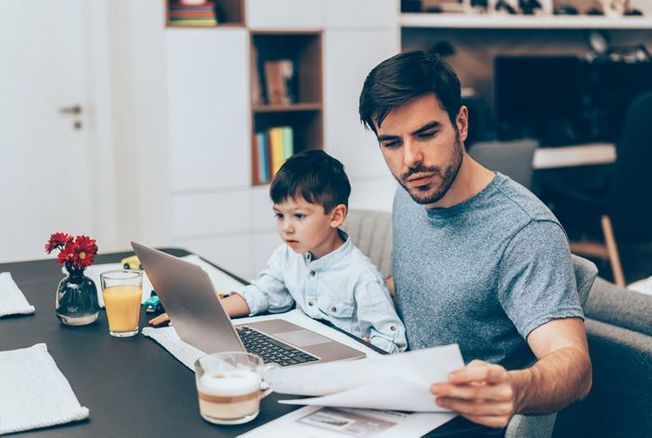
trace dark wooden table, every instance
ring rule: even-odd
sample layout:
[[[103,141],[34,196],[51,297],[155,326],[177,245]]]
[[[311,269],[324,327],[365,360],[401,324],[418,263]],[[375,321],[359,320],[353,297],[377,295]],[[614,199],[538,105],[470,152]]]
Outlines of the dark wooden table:
[[[110,337],[104,309],[95,323],[81,327],[70,327],[60,324],[54,313],[55,289],[63,274],[53,259],[34,261],[0,264],[0,272],[9,271],[29,302],[36,307],[36,314],[27,316],[13,316],[0,318],[0,351],[26,348],[38,343],[45,343],[59,368],[71,385],[80,403],[90,410],[90,420],[21,433],[20,436],[103,437],[170,437],[235,436],[292,411],[298,407],[276,403],[279,399],[296,397],[273,394],[261,401],[261,411],[257,419],[248,424],[237,426],[217,426],[204,421],[199,414],[193,373],[154,341],[141,335],[128,338]],[[440,428],[428,436],[459,436],[475,429],[459,417]],[[115,263],[132,252],[98,255],[96,263]],[[168,248],[163,250],[176,256],[188,255],[187,250]],[[141,327],[151,317],[143,311],[141,315]]]

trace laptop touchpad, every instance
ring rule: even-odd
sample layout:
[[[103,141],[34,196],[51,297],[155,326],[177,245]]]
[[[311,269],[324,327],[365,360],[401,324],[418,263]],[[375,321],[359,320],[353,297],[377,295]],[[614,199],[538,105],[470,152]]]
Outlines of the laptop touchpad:
[[[298,347],[302,347],[333,342],[332,340],[323,336],[307,330],[295,330],[286,332],[276,333],[272,336]]]

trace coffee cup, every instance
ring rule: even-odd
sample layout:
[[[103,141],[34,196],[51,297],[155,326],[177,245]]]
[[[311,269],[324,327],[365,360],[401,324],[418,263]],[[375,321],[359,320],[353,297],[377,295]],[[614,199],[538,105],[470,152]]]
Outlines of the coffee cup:
[[[262,372],[264,368],[263,360],[258,356],[243,352],[222,352],[207,355],[202,357],[195,362],[196,383],[200,413],[205,420],[217,424],[229,425],[246,423],[256,418],[259,412],[260,400],[271,392],[262,390]]]

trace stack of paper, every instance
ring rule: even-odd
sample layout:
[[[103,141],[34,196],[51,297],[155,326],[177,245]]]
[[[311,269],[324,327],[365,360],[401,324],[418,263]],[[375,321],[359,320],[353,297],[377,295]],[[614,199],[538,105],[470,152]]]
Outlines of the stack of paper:
[[[275,392],[317,397],[302,399],[281,401],[281,403],[326,406],[379,409],[387,409],[420,412],[449,412],[436,404],[430,390],[431,383],[446,382],[450,372],[464,367],[462,356],[457,343],[456,344],[393,355],[371,357],[354,361],[344,361],[269,370],[264,377],[266,381]]]

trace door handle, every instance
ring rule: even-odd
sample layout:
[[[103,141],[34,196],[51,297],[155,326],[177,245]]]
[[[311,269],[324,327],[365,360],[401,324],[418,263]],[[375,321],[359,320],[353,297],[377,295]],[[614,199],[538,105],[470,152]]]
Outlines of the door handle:
[[[60,114],[69,115],[77,115],[81,114],[82,110],[81,106],[79,104],[75,104],[75,105],[64,107],[59,108],[59,112]]]

